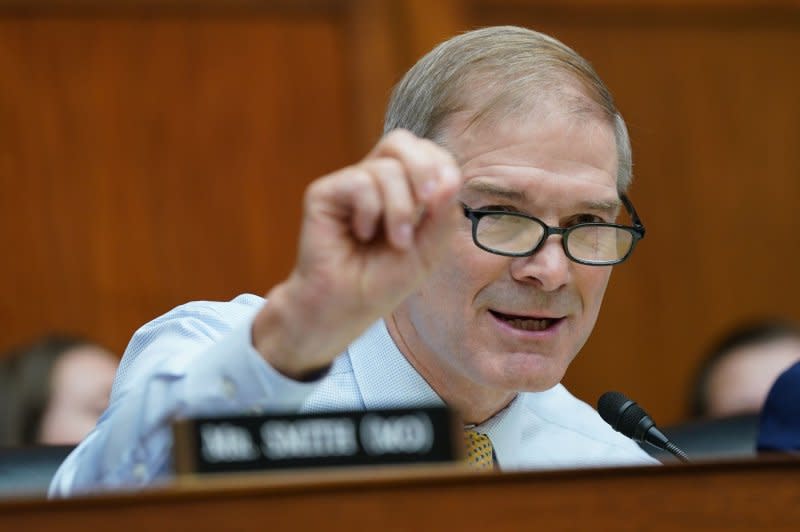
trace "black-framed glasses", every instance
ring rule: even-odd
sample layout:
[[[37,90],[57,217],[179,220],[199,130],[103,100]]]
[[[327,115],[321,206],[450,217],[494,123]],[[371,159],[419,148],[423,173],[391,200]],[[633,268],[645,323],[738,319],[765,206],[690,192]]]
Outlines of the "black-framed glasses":
[[[621,194],[620,198],[632,221],[632,226],[609,223],[582,223],[567,227],[551,227],[539,219],[522,213],[485,209],[472,209],[462,203],[464,215],[472,221],[472,239],[479,248],[494,254],[513,257],[530,256],[537,252],[551,235],[561,235],[564,252],[570,260],[584,265],[603,266],[619,264],[629,257],[638,241],[645,236],[645,229],[632,204],[625,194]]]

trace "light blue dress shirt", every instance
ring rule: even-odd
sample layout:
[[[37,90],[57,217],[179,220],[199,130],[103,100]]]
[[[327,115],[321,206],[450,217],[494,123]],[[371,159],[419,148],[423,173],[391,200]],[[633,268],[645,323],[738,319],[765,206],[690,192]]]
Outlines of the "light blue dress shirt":
[[[170,421],[179,417],[233,413],[302,412],[439,405],[444,402],[408,362],[392,340],[382,319],[374,324],[338,357],[326,375],[313,383],[295,382],[276,371],[254,350],[251,340],[252,319],[265,300],[254,295],[242,295],[227,303],[197,302],[180,306],[137,330],[123,357],[113,388],[110,404],[95,428],[61,465],[50,486],[50,496],[65,496],[108,488],[133,488],[169,480],[172,466]],[[657,464],[633,442],[611,429],[591,407],[575,398],[560,384],[545,392],[521,394],[505,409],[475,429],[491,437],[499,466],[504,470],[615,465]]]

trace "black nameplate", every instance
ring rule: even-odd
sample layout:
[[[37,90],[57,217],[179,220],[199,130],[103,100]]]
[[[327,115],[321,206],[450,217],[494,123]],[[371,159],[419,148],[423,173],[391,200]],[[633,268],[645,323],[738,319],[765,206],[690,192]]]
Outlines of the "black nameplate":
[[[458,422],[446,407],[395,409],[315,414],[207,417],[179,420],[173,426],[176,471],[178,474],[232,472],[299,468],[386,464],[425,463],[454,461],[462,455],[463,443]]]

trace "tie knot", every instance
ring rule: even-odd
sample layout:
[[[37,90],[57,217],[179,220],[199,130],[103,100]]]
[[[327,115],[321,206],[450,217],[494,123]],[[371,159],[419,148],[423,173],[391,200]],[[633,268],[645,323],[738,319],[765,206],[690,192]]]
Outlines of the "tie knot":
[[[468,466],[473,469],[480,470],[490,470],[494,468],[493,447],[491,441],[487,435],[473,430],[465,430],[464,434],[466,449],[466,461]]]

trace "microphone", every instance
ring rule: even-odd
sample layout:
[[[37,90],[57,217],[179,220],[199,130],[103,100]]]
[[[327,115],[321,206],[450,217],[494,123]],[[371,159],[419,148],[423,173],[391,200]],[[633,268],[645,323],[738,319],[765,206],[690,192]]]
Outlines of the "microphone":
[[[670,453],[678,458],[681,462],[688,463],[689,459],[687,455],[664,435],[656,426],[654,421],[650,417],[638,404],[619,392],[611,391],[603,394],[598,401],[598,411],[601,417],[615,430],[639,443],[647,443]]]

